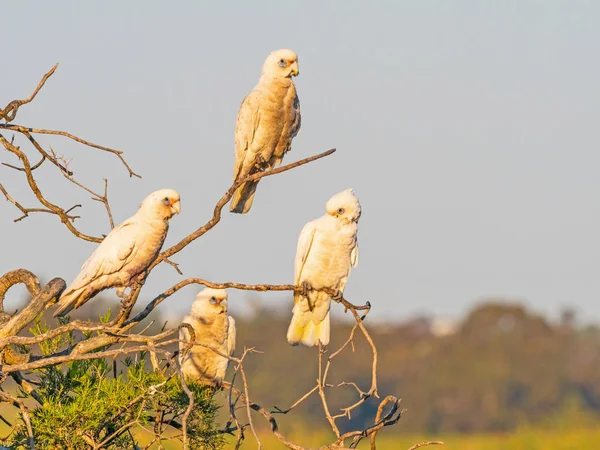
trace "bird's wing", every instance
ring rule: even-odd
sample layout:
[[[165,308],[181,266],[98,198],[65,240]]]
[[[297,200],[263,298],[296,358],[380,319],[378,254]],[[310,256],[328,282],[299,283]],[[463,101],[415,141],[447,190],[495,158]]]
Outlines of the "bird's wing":
[[[139,237],[139,226],[136,221],[131,218],[119,225],[111,231],[82,266],[78,276],[69,287],[69,290],[76,290],[88,284],[92,281],[102,276],[110,275],[119,271],[129,262],[134,258],[137,251],[137,244]]]
[[[228,316],[229,324],[228,328],[227,345],[227,353],[229,356],[233,355],[234,349],[235,351],[236,339],[236,329],[234,317]]]
[[[317,230],[317,221],[316,220],[307,223],[303,228],[299,236],[294,267],[294,280],[295,284],[299,284],[303,268],[311,249],[315,234]]]
[[[234,180],[238,179],[242,171],[248,148],[252,143],[260,123],[260,105],[262,93],[255,89],[248,94],[243,101],[238,112],[235,133],[235,150],[234,173]]]
[[[356,240],[355,245],[351,251],[351,263],[352,267],[357,267],[358,263],[359,250],[358,246],[358,242]]]
[[[291,138],[296,137],[301,127],[301,122],[300,103],[297,94],[294,99],[293,106],[294,113],[293,118],[291,129]]]
[[[181,341],[190,341],[190,334],[187,328],[186,327],[182,327],[179,331],[179,337]],[[181,351],[188,345],[187,342],[180,342],[179,345],[179,350]],[[190,319],[187,315],[183,320],[182,323],[190,323]]]

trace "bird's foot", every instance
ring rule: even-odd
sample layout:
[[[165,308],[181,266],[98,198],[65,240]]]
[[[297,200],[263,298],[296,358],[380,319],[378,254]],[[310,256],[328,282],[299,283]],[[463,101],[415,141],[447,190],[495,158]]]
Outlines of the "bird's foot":
[[[302,289],[302,291],[300,292],[303,297],[308,297],[309,292],[313,290],[313,288],[311,284],[307,281],[303,281],[300,285],[300,286]]]
[[[125,291],[127,288],[123,286],[116,289],[116,293],[119,298],[124,299],[125,295]]]
[[[331,299],[337,303],[339,303],[343,298],[343,291],[339,290],[337,290],[336,294],[331,297]]]
[[[257,155],[255,161],[254,168],[259,172],[263,172],[269,169],[270,167],[267,160],[266,160],[261,156],[263,155]]]
[[[141,273],[136,277],[132,280],[138,284],[143,284],[144,281],[147,276],[147,271],[144,271]]]
[[[300,285],[301,289],[300,293],[302,297],[306,298],[309,310],[310,311],[312,312],[314,310],[314,306],[311,302],[308,293],[313,290],[313,288],[311,284],[307,281],[303,281]]]
[[[127,297],[125,297],[121,299],[120,304],[122,309],[126,310],[130,306],[131,302]]]

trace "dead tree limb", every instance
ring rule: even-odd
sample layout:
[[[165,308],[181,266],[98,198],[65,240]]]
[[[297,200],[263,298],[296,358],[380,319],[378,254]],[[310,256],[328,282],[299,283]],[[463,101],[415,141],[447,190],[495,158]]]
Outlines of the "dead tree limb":
[[[33,298],[23,310],[11,318],[0,330],[0,339],[9,336],[13,336],[19,332],[35,319],[40,312],[41,312],[63,292],[66,287],[65,281],[60,278],[54,278]]]

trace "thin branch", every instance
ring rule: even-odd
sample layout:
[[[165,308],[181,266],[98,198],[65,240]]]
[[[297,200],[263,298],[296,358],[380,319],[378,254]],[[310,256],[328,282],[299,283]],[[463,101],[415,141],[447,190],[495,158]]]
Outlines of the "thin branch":
[[[433,445],[444,445],[444,442],[442,441],[425,441],[427,442],[422,442],[414,445],[407,450],[415,450],[421,447]]]
[[[310,157],[282,166],[278,168],[250,175],[241,179],[233,184],[217,203],[214,209],[213,216],[207,223],[199,228],[195,231],[184,238],[178,243],[161,253],[160,257],[149,267],[148,271],[150,271],[163,260],[177,253],[210,230],[220,221],[223,208],[233,196],[237,188],[248,181],[256,181],[263,178],[281,173],[309,163],[333,154],[337,149],[331,149],[327,151],[314,156]]]
[[[97,201],[103,204],[106,210],[108,217],[111,229],[114,229],[114,222],[108,198],[107,190],[108,188],[108,180],[104,177],[104,194],[98,194],[73,178],[73,172],[68,170],[69,164],[64,158],[57,158],[51,147],[52,157],[47,157],[52,161],[59,161],[63,164],[58,166],[65,169],[61,171],[61,172],[66,179],[87,192],[92,195],[92,200]]]
[[[41,192],[35,180],[31,171],[31,166],[28,158],[20,149],[9,142],[0,133],[0,141],[8,151],[16,155],[21,161],[25,169],[25,173],[30,188],[40,203],[55,214],[60,217],[61,220],[70,231],[79,238],[92,242],[102,242],[101,238],[86,235],[77,230],[71,222],[76,218],[68,215],[64,210],[46,199]]]
[[[310,391],[305,394],[298,400],[288,408],[284,410],[276,406],[274,406],[275,410],[270,412],[273,414],[279,413],[280,414],[286,414],[296,407],[305,400],[311,395],[319,389],[319,385],[317,383]]]
[[[244,392],[246,401],[247,409],[247,414],[249,425],[254,436],[258,446],[258,450],[262,450],[262,445],[259,438],[254,426],[251,415],[251,402],[249,396],[249,392],[247,380],[244,368],[243,367],[243,361],[247,354],[247,353],[255,351],[253,348],[245,348],[242,356],[239,360],[238,367],[235,369],[240,371],[244,388]]]
[[[13,286],[17,284],[24,284],[32,298],[39,293],[40,285],[38,278],[30,271],[23,269],[18,269],[7,273],[0,278],[0,309],[3,309],[3,303],[7,291]]]
[[[64,131],[41,129],[27,127],[15,124],[0,124],[0,129],[4,129],[23,133],[27,132],[36,134],[55,135],[63,136],[80,143],[86,146],[90,147],[114,154],[118,157],[129,172],[130,177],[134,176],[141,179],[141,176],[132,170],[122,155],[123,152],[118,150],[96,144],[83,139]]]
[[[176,358],[176,366],[177,372],[179,376],[183,391],[185,392],[189,400],[189,402],[181,421],[183,438],[183,449],[188,450],[187,421],[193,409],[194,403],[194,395],[187,385],[180,363],[179,358]]]
[[[66,286],[65,281],[59,278],[54,278],[36,295],[20,313],[12,317],[0,330],[0,338],[14,335],[21,331],[25,326],[34,320],[37,315],[41,312],[65,290]]]
[[[27,217],[31,213],[35,213],[37,212],[54,214],[54,212],[48,209],[40,208],[25,208],[18,202],[11,197],[1,183],[0,186],[0,192],[2,192],[7,200],[20,210],[23,215],[13,220],[14,222],[18,222],[22,220]]]
[[[94,447],[94,450],[100,449],[105,445],[116,438],[117,437],[130,428],[139,423],[138,418],[136,418],[136,419],[122,426],[113,433],[106,438],[101,442]]]
[[[28,437],[28,442],[31,450],[35,450],[35,445],[33,432],[30,419],[29,413],[27,409],[22,401],[3,391],[0,391],[0,398],[7,402],[12,404],[20,409],[22,416],[24,422],[26,426]]]
[[[325,351],[320,341],[319,340],[318,355],[318,375],[317,384],[319,393],[322,403],[325,416],[337,438],[341,437],[340,436],[340,431],[330,413],[324,389],[325,379],[323,376],[322,361],[322,356]]]
[[[126,347],[121,349],[113,350],[101,351],[88,354],[73,354],[47,357],[23,364],[17,364],[8,366],[4,365],[0,367],[0,370],[5,373],[9,373],[17,371],[23,371],[37,369],[67,362],[94,359],[99,359],[143,351],[147,352],[151,350],[166,355],[170,355],[170,352],[156,347],[160,345],[173,343],[174,341],[161,343],[152,348],[146,346]]]
[[[52,76],[58,66],[57,62],[50,71],[46,73],[38,84],[33,93],[27,98],[23,100],[14,100],[9,103],[4,109],[0,109],[0,120],[4,119],[6,122],[10,122],[15,119],[19,108],[24,105],[31,102],[36,96],[50,76]]]
[[[401,400],[393,396],[387,396],[381,403],[380,407],[382,408],[388,403],[392,403],[392,407],[388,413],[384,417],[377,421],[371,426],[361,431],[352,431],[345,433],[339,437],[335,444],[336,445],[342,444],[348,438],[354,437],[353,441],[350,448],[355,448],[362,439],[376,433],[385,426],[393,425],[398,422],[403,412],[398,410]]]

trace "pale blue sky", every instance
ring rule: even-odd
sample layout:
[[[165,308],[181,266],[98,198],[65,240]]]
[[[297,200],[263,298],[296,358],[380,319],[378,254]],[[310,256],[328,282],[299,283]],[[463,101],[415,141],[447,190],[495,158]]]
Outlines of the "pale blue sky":
[[[364,207],[360,227],[360,266],[352,272],[345,294],[355,302],[371,301],[379,318],[402,318],[420,311],[458,317],[479,298],[489,296],[522,299],[539,310],[554,314],[562,305],[573,305],[588,318],[600,319],[600,175],[599,127],[600,109],[600,2],[588,1],[410,1],[364,2],[342,0],[334,2],[225,2],[103,1],[7,2],[2,6],[3,34],[0,103],[28,96],[43,74],[58,61],[59,68],[34,103],[21,109],[17,123],[43,128],[65,129],[85,138],[121,150],[143,180],[130,179],[114,157],[63,140],[40,137],[40,142],[71,158],[77,178],[100,190],[103,176],[109,176],[110,198],[117,223],[134,213],[142,199],[153,190],[170,186],[182,194],[182,214],[174,219],[166,245],[173,244],[210,217],[213,205],[231,183],[234,127],[238,105],[257,81],[263,60],[274,49],[290,47],[299,54],[300,74],[296,81],[302,108],[302,128],[284,162],[290,162],[337,146],[338,152],[328,159],[261,182],[252,212],[244,217],[227,213],[219,226],[176,257],[187,277],[197,276],[216,281],[291,283],[297,236],[304,223],[322,214],[328,197],[352,186]],[[0,273],[24,266],[46,279],[59,275],[70,282],[96,245],[76,240],[55,217],[35,215],[15,225],[18,210],[0,200]],[[71,187],[48,165],[35,173],[48,198],[65,206],[84,201],[79,228],[90,234],[106,233],[108,225],[102,206]],[[166,265],[156,269],[139,301],[143,303],[181,278]],[[35,205],[20,174],[0,166],[0,180],[24,205]],[[164,312],[182,312],[189,307],[198,287],[188,287],[163,304]],[[234,314],[242,310],[248,294],[230,291],[230,308]],[[271,293],[261,298],[291,307],[291,298]],[[0,153],[1,162],[15,162],[9,154]]]

